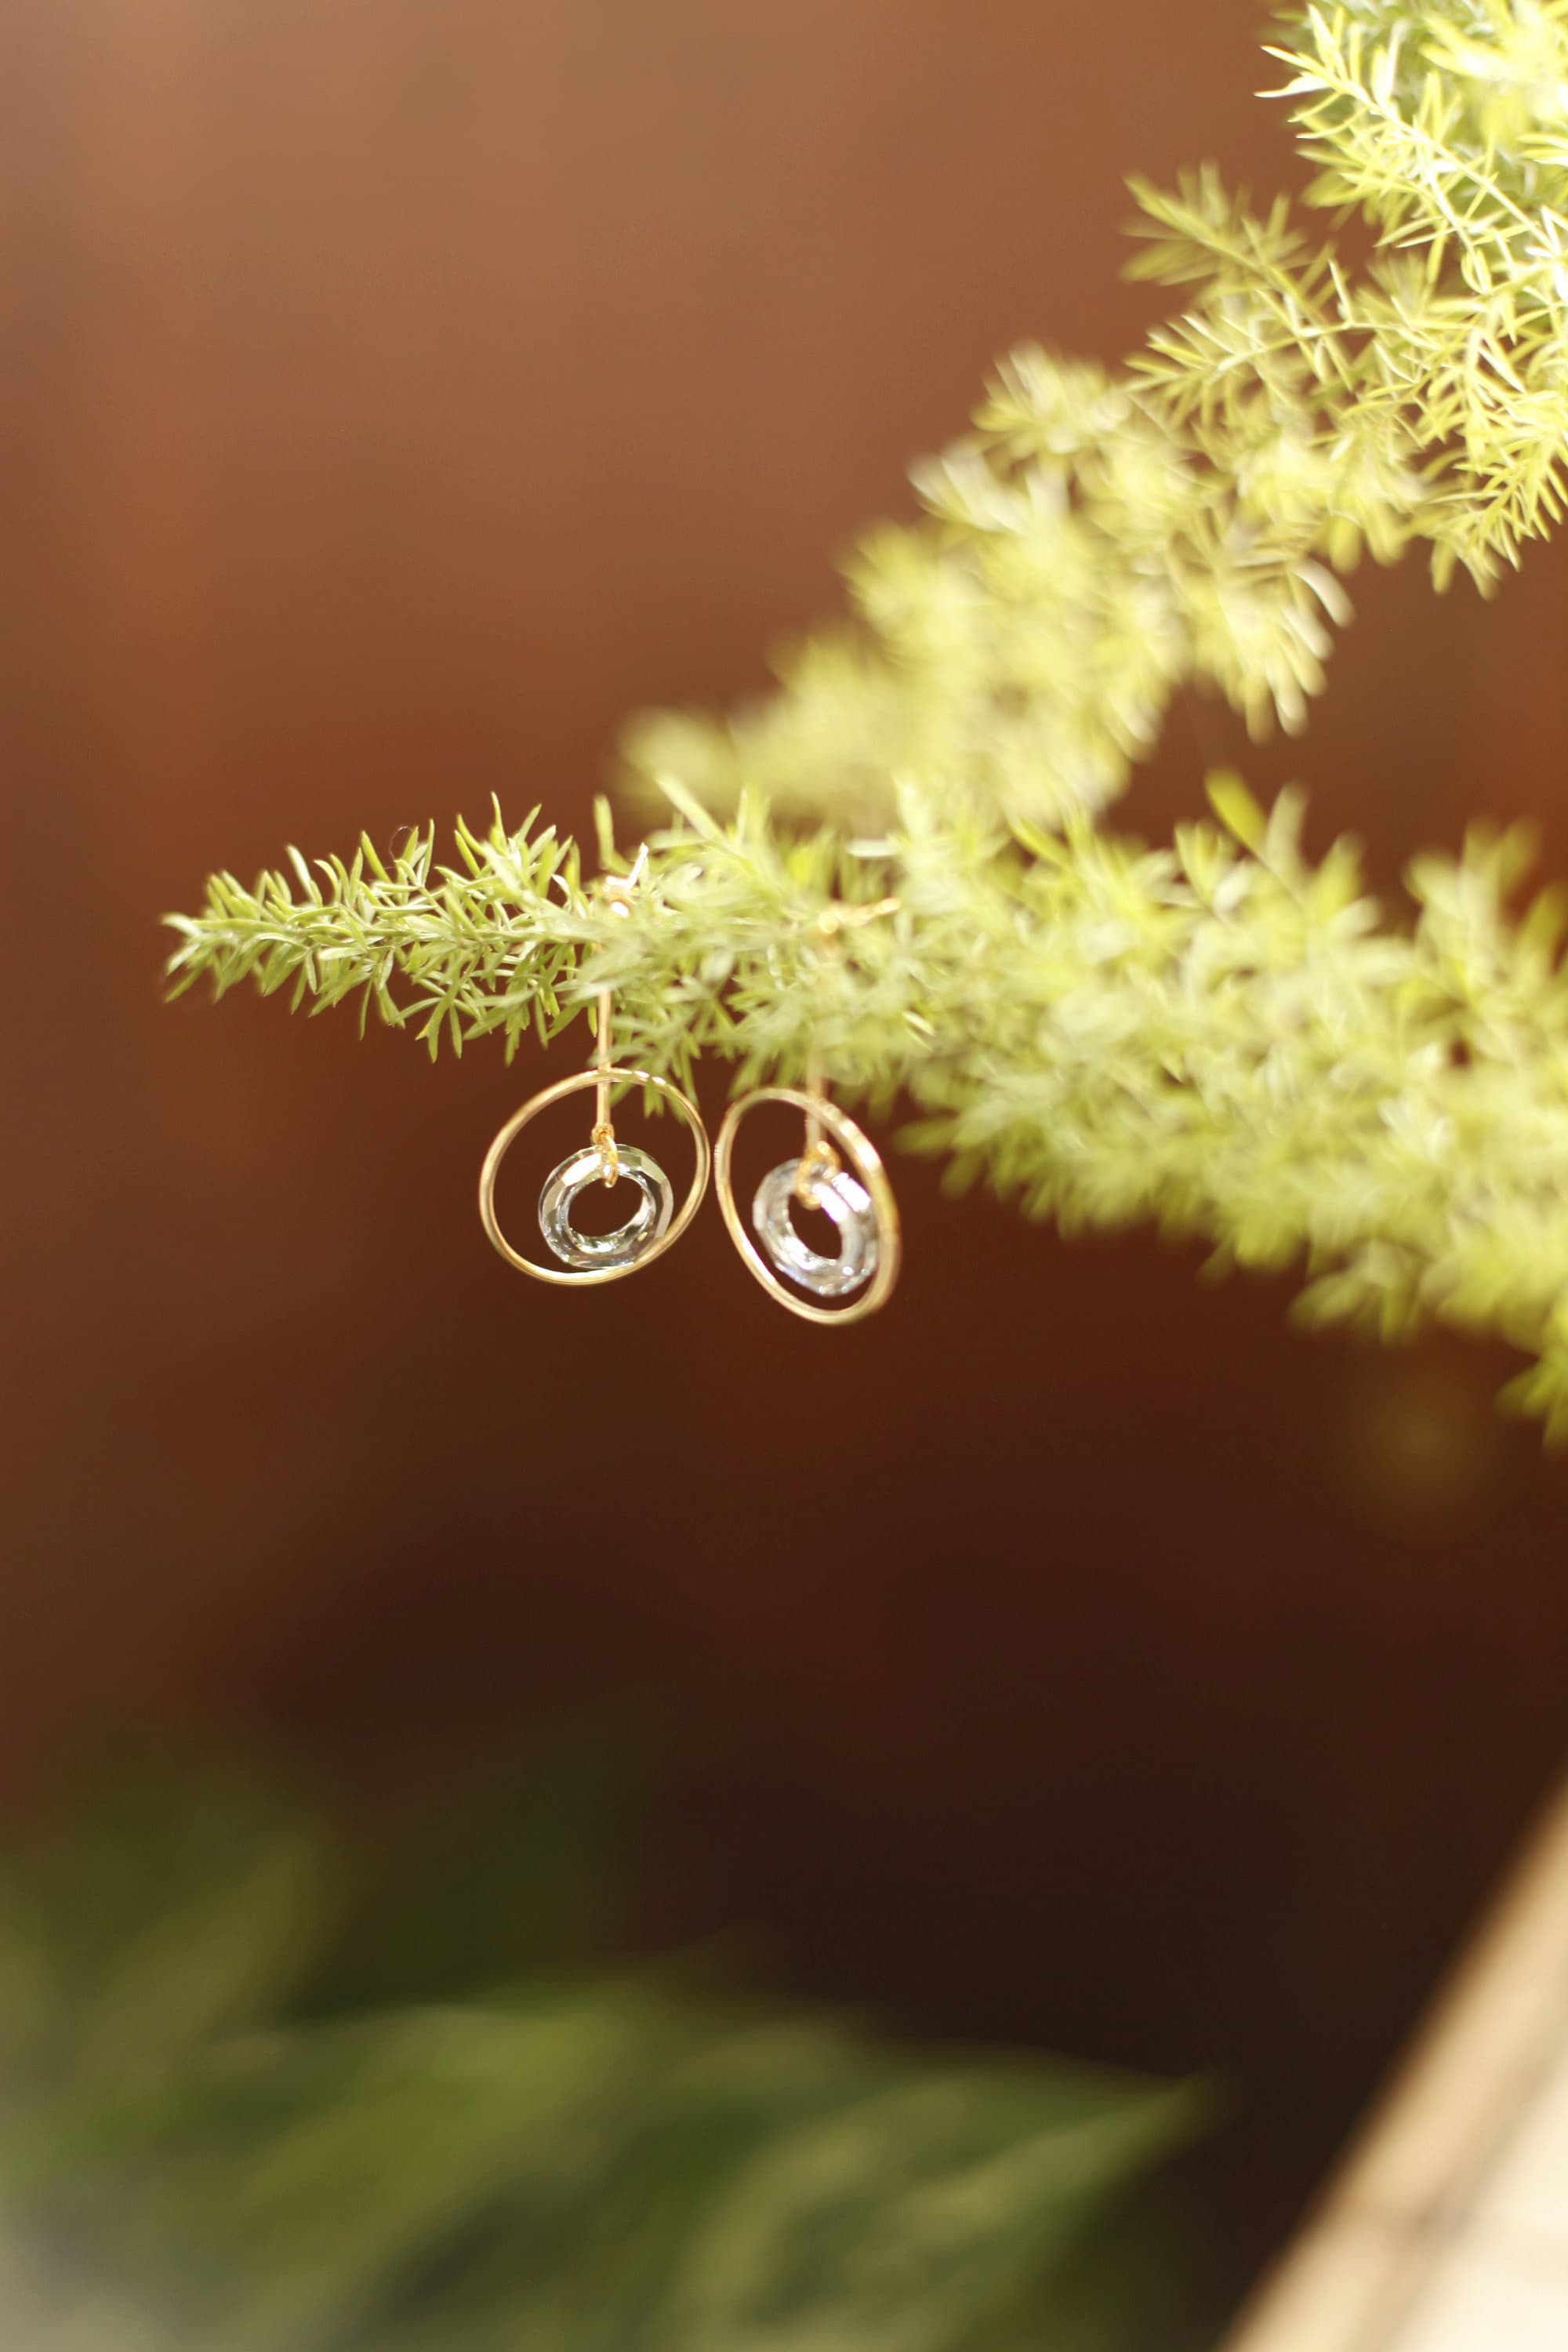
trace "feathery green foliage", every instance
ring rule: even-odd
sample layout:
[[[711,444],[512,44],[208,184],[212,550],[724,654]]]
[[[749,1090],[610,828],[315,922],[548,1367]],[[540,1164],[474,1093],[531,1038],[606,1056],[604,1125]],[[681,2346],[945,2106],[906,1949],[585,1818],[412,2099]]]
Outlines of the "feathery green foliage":
[[[1510,1394],[1568,1439],[1568,1061],[1554,895],[1515,923],[1505,909],[1523,861],[1516,837],[1415,865],[1414,928],[1383,927],[1342,843],[1314,868],[1301,856],[1293,799],[1266,818],[1234,781],[1216,787],[1229,835],[1195,824],[1155,852],[1095,828],[1185,680],[1217,684],[1254,726],[1301,724],[1346,603],[1342,574],[1426,542],[1439,585],[1461,566],[1484,588],[1562,513],[1568,439],[1568,0],[1359,0],[1331,14],[1292,11],[1281,97],[1319,173],[1310,200],[1371,223],[1375,249],[1354,268],[1274,207],[1261,216],[1205,171],[1170,195],[1139,185],[1149,241],[1136,267],[1186,291],[1185,307],[1121,375],[1026,348],[1005,362],[965,441],[915,472],[927,519],[868,535],[849,570],[853,620],[793,656],[771,698],[730,719],[645,715],[626,738],[628,779],[671,808],[627,920],[613,921],[553,832],[458,831],[459,866],[437,866],[428,835],[389,870],[370,851],[243,887],[218,876],[172,961],[176,982],[252,981],[412,1026],[432,1050],[485,1034],[550,1036],[613,982],[620,1047],[649,1068],[684,1073],[704,1053],[798,1078],[814,1044],[835,1088],[886,1106],[901,1090],[923,1108],[922,1140],[1068,1225],[1146,1220],[1211,1241],[1223,1262],[1309,1265],[1306,1313],[1398,1334],[1428,1317],[1503,1333],[1540,1360]]]
[[[1283,96],[1319,173],[1312,201],[1364,214],[1380,244],[1359,275],[1294,224],[1283,199],[1261,215],[1205,170],[1169,194],[1134,179],[1146,245],[1134,273],[1192,289],[1187,307],[1121,375],[1027,346],[1004,362],[966,439],[913,470],[929,520],[869,533],[848,569],[855,626],[815,637],[785,665],[782,693],[730,721],[655,714],[633,724],[625,745],[629,770],[648,782],[672,772],[715,806],[752,782],[778,808],[863,824],[902,775],[1036,822],[1100,805],[1122,791],[1177,685],[1194,678],[1217,685],[1259,732],[1275,719],[1296,730],[1322,683],[1330,623],[1350,616],[1341,580],[1365,549],[1384,562],[1426,541],[1440,584],[1462,563],[1483,587],[1562,512],[1568,394],[1568,13],[1554,0],[1361,0],[1350,8],[1298,15]]]
[[[532,1801],[512,1822],[500,1806],[456,1883],[449,1852],[398,1854],[397,1900],[370,1900],[363,1858],[320,1817],[208,1790],[132,1788],[38,1847],[0,1860],[0,2252],[8,2326],[28,2352],[976,2352],[1048,2343],[1055,2352],[1115,2352],[1122,2295],[1084,2237],[1131,2179],[1192,2132],[1195,2102],[1186,2091],[1023,2054],[900,2048],[832,2013],[744,2001],[705,1986],[691,1968],[544,1963],[555,1923]],[[513,1921],[507,1972],[484,1973],[510,1939],[492,1916],[470,1944],[435,1909],[457,1885]],[[415,1951],[428,1979],[432,1923],[445,1966],[412,1998],[397,1969]],[[357,1938],[372,1963],[369,1992],[343,1965]]]

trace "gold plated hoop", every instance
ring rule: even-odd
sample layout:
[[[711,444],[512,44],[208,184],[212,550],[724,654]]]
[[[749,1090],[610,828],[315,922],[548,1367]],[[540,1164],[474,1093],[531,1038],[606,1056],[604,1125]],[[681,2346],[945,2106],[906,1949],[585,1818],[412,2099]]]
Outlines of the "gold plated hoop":
[[[901,1254],[900,1225],[896,1202],[879,1154],[858,1125],[820,1094],[795,1087],[771,1087],[755,1090],[729,1108],[714,1145],[714,1185],[727,1230],[752,1276],[775,1300],[804,1319],[826,1326],[860,1320],[884,1305],[897,1281]],[[824,1308],[798,1297],[784,1286],[746,1229],[735,1200],[731,1170],[734,1141],[742,1118],[754,1107],[774,1101],[802,1111],[808,1120],[809,1150],[815,1149],[819,1129],[825,1129],[852,1167],[869,1199],[876,1222],[878,1247],[876,1265],[861,1295],[839,1309]]]
[[[626,1067],[599,1066],[573,1074],[532,1097],[499,1131],[486,1153],[479,1176],[479,1195],[480,1220],[492,1244],[510,1265],[541,1281],[563,1286],[588,1286],[610,1282],[642,1269],[670,1248],[690,1225],[706,1191],[712,1162],[709,1139],[697,1106],[671,1081],[662,1076]],[[542,1265],[519,1253],[501,1232],[493,1197],[500,1167],[513,1141],[536,1117],[552,1104],[577,1092],[598,1088],[602,1105],[613,1082],[651,1087],[669,1100],[691,1130],[697,1164],[685,1201],[667,1227],[632,1262],[577,1270]]]

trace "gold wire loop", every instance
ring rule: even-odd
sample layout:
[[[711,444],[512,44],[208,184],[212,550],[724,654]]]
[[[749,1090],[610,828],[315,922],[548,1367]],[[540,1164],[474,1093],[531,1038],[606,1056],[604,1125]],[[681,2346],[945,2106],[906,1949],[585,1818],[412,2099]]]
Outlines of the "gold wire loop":
[[[599,1151],[603,1181],[607,1188],[613,1188],[619,1178],[619,1160],[616,1146],[614,1125],[607,1119],[595,1121],[591,1130],[590,1139]],[[595,1068],[595,1079],[605,1095],[608,1091],[600,1070]]]
[[[841,1171],[843,1162],[839,1154],[821,1131],[820,1113],[813,1122],[818,1130],[810,1137],[797,1164],[793,1187],[794,1195],[805,1207],[815,1208],[817,1204],[817,1185],[822,1179],[829,1179]]]
[[[510,1265],[539,1280],[562,1286],[590,1286],[613,1281],[641,1269],[664,1254],[689,1229],[706,1191],[712,1165],[708,1134],[695,1103],[668,1078],[636,1069],[595,1064],[548,1087],[528,1101],[501,1127],[485,1155],[478,1185],[480,1220],[490,1243]],[[518,1136],[537,1116],[554,1103],[578,1092],[603,1087],[605,1097],[615,1083],[648,1087],[667,1097],[685,1120],[692,1134],[697,1166],[685,1200],[666,1231],[630,1264],[575,1270],[542,1265],[516,1250],[500,1229],[495,1207],[495,1186],[501,1162]],[[592,1140],[600,1141],[596,1129]]]
[[[897,1281],[901,1255],[900,1223],[896,1201],[879,1152],[860,1128],[825,1097],[804,1089],[780,1086],[759,1088],[729,1107],[713,1149],[714,1187],[726,1227],[749,1270],[770,1296],[801,1318],[826,1326],[854,1322],[876,1311],[886,1302]],[[734,1196],[731,1164],[741,1119],[753,1108],[773,1101],[799,1110],[820,1126],[841,1152],[870,1197],[878,1229],[878,1262],[862,1294],[840,1308],[826,1308],[809,1303],[786,1287],[747,1231]]]

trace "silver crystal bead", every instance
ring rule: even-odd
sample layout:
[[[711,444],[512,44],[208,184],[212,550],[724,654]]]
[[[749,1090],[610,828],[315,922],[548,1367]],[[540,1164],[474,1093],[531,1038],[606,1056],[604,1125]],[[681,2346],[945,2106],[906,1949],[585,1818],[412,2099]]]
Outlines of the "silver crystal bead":
[[[848,1170],[813,1174],[807,1187],[807,1204],[823,1211],[837,1228],[839,1239],[838,1255],[828,1257],[810,1248],[796,1233],[789,1212],[800,1163],[798,1158],[780,1164],[764,1176],[753,1198],[752,1225],[776,1272],[820,1297],[839,1297],[858,1287],[874,1274],[879,1257],[876,1221],[869,1192]]]
[[[632,1265],[665,1233],[670,1222],[674,1204],[673,1188],[660,1166],[638,1150],[616,1146],[618,1174],[630,1181],[640,1195],[631,1216],[621,1226],[603,1235],[579,1233],[570,1219],[575,1198],[591,1184],[604,1181],[604,1160],[598,1146],[591,1143],[560,1163],[547,1178],[539,1199],[539,1221],[545,1242],[557,1258],[574,1269],[584,1271]]]

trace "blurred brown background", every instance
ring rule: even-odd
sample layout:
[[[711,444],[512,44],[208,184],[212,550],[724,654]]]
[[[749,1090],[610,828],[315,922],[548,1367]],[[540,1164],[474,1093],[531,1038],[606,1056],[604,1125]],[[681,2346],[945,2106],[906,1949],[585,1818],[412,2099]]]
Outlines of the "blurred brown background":
[[[3,0],[4,494],[8,1398],[0,1759],[14,1800],[117,1738],[263,1738],[361,1771],[420,1778],[572,1695],[651,1686],[685,1724],[689,1759],[657,1871],[668,1930],[753,1921],[789,1987],[870,2002],[908,2026],[1225,2075],[1235,2117],[1205,2189],[1220,2265],[1240,2279],[1314,2180],[1568,1745],[1567,1474],[1489,1408],[1508,1360],[1449,1344],[1384,1360],[1286,1334],[1286,1286],[1199,1287],[1193,1262],[1146,1244],[1067,1248],[987,1201],[943,1202],[929,1168],[903,1162],[909,1271],[887,1317],[836,1341],[778,1314],[736,1265],[715,1213],[645,1280],[578,1299],[522,1284],[488,1250],[472,1203],[483,1145],[542,1072],[482,1051],[432,1071],[410,1041],[248,999],[161,1008],[159,913],[195,904],[203,877],[501,802],[579,826],[628,706],[729,697],[763,682],[764,649],[832,600],[831,555],[863,521],[911,509],[903,464],[961,428],[992,357],[1025,335],[1117,359],[1164,298],[1119,282],[1127,168],[1163,175],[1208,155],[1259,191],[1300,181],[1257,49],[1258,0],[1105,9],[1071,0]],[[1309,781],[1315,837],[1359,830],[1380,883],[1480,809],[1542,818],[1549,865],[1566,866],[1568,548],[1556,547],[1492,604],[1432,596],[1418,564],[1357,582],[1358,616],[1308,742],[1244,755],[1257,782]],[[1188,708],[1124,818],[1151,832],[1199,803],[1203,765],[1237,751],[1226,714]]]

